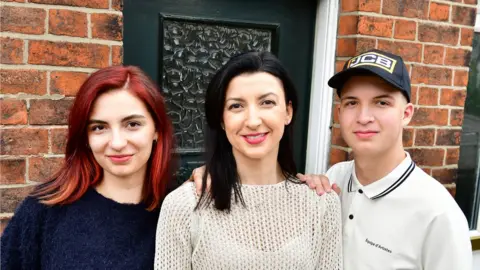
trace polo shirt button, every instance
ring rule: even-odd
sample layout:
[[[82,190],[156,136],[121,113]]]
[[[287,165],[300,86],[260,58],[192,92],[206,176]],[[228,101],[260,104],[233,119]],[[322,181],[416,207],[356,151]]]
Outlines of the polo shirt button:
[[[351,213],[349,216],[349,219],[353,219],[354,217]]]
[[[359,189],[359,193],[362,194],[363,194],[363,190],[361,189]]]

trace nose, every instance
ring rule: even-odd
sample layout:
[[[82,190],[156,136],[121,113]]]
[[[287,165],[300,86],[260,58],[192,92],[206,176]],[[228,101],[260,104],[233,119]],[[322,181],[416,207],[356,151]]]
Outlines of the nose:
[[[252,106],[253,107],[249,108],[247,115],[246,123],[247,127],[251,129],[255,129],[259,127],[257,126],[260,126],[262,122],[259,111],[258,109]]]
[[[127,145],[127,140],[124,134],[119,130],[112,130],[112,136],[110,142],[110,147],[117,151],[119,151],[124,147]]]
[[[359,109],[358,117],[357,118],[357,122],[360,124],[365,125],[374,121],[374,117],[372,113],[372,110],[367,106],[360,106]]]

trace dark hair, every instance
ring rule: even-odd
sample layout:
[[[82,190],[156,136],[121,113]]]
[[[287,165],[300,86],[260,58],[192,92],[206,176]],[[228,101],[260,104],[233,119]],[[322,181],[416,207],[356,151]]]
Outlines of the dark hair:
[[[225,132],[222,128],[225,99],[228,86],[231,80],[239,75],[260,72],[266,72],[281,80],[284,90],[286,103],[292,105],[293,116],[295,116],[298,102],[295,87],[286,70],[278,59],[272,54],[268,52],[249,52],[232,57],[214,76],[208,86],[205,101],[205,112],[208,126],[206,132],[206,169],[203,177],[202,194],[196,208],[197,209],[203,205],[208,205],[213,200],[216,209],[230,211],[231,205],[232,189],[235,197],[235,202],[239,201],[245,206],[240,189],[239,180],[235,159],[232,150],[232,146],[228,140]],[[285,127],[284,133],[281,139],[277,159],[283,174],[288,181],[292,181],[297,172],[293,156],[293,129],[294,117],[292,117],[291,123]],[[210,193],[206,192],[207,174],[210,174],[211,182]]]

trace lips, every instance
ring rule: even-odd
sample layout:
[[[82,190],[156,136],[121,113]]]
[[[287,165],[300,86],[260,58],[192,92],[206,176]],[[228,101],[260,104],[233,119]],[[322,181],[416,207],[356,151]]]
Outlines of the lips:
[[[372,137],[376,135],[379,132],[373,131],[368,130],[366,131],[357,131],[353,133],[358,137],[362,139],[367,139]]]
[[[263,142],[267,138],[267,134],[269,133],[256,133],[254,134],[242,135],[242,136],[247,143],[255,145],[255,144],[259,144]]]
[[[125,163],[129,161],[132,157],[134,155],[111,155],[107,157],[114,163]]]

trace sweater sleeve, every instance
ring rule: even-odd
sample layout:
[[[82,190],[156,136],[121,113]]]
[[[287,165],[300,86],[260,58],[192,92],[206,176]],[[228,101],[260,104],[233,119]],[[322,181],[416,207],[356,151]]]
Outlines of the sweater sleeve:
[[[45,208],[36,198],[27,197],[20,205],[5,229],[1,237],[1,253],[0,257],[2,270],[8,270],[13,269],[17,270],[26,269],[40,269],[41,223],[42,218],[41,217],[42,213]]]
[[[325,196],[325,208],[322,221],[321,220],[322,232],[322,244],[320,252],[320,257],[316,269],[329,270],[339,270],[343,269],[343,259],[342,236],[341,211],[340,202],[338,195],[334,193],[330,193]]]
[[[194,194],[193,183],[186,183],[168,195],[163,202],[157,227],[156,238],[156,244],[155,261],[154,266],[155,270],[166,269],[191,269],[191,260],[193,251],[191,238],[192,220],[196,203],[196,199]]]

